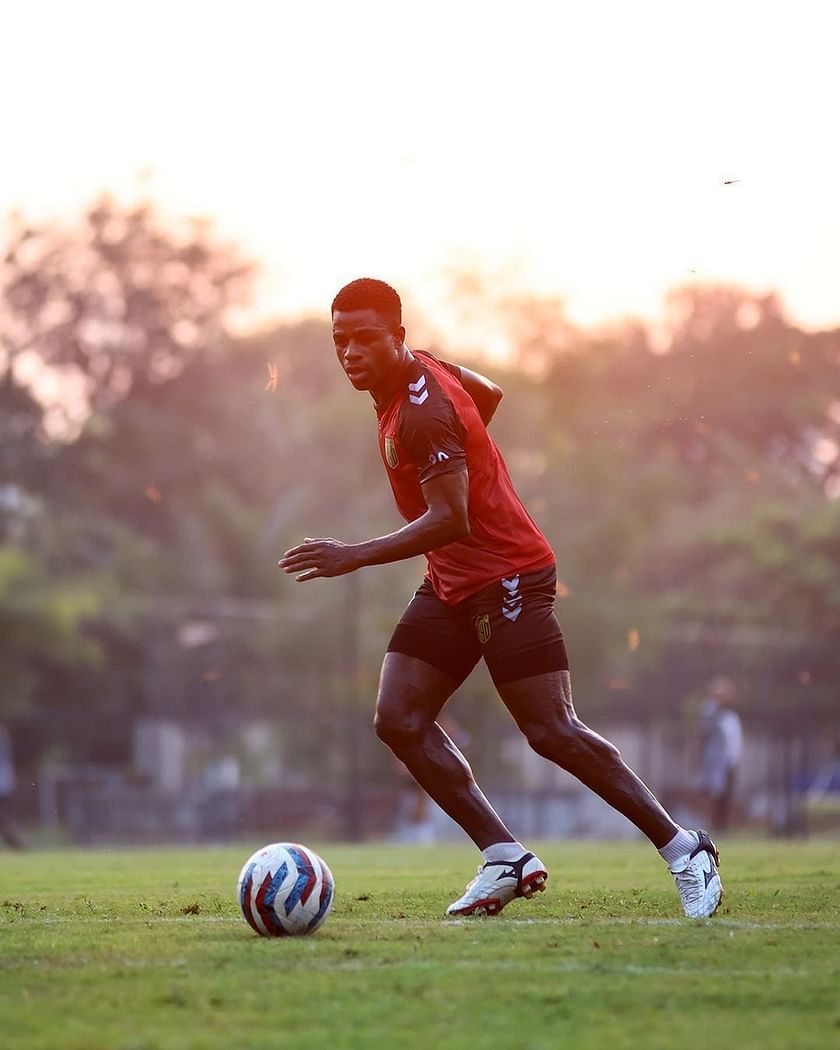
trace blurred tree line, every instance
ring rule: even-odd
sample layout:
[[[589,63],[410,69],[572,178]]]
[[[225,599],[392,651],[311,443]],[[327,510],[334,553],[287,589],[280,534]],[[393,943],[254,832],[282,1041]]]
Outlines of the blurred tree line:
[[[335,363],[326,316],[236,339],[226,333],[227,316],[247,295],[253,268],[202,225],[169,226],[147,204],[127,209],[103,197],[69,230],[10,220],[0,274],[0,666],[0,719],[14,732],[24,762],[51,756],[116,763],[128,760],[131,721],[148,713],[214,723],[222,734],[239,719],[281,716],[293,767],[317,759],[322,776],[343,776],[376,745],[358,708],[371,712],[379,661],[394,623],[422,575],[422,560],[369,570],[344,579],[299,585],[275,569],[279,554],[308,534],[358,540],[398,525],[376,444],[371,402],[354,394]],[[739,678],[745,702],[765,717],[830,719],[836,711],[840,652],[840,331],[806,333],[787,321],[777,301],[729,287],[676,289],[668,298],[664,339],[637,323],[599,333],[573,329],[558,302],[485,296],[480,304],[488,321],[506,329],[514,351],[504,367],[431,345],[428,349],[488,371],[507,392],[492,428],[525,502],[558,551],[558,613],[567,635],[581,711],[653,717],[676,709],[704,678],[724,670]],[[464,691],[473,731],[496,726],[481,677]]]

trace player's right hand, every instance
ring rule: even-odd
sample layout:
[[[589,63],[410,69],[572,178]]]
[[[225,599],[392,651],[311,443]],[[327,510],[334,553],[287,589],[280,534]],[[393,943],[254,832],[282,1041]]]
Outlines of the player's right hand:
[[[333,577],[349,573],[361,566],[354,552],[354,547],[332,538],[305,538],[303,543],[286,551],[277,564],[286,574],[299,573],[296,577],[296,582],[304,582],[311,579]]]

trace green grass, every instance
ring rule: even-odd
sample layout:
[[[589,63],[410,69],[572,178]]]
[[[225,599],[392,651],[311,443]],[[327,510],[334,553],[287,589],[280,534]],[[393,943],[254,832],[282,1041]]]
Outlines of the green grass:
[[[717,917],[700,923],[681,919],[673,885],[659,858],[644,844],[550,844],[539,850],[553,872],[548,892],[531,902],[516,901],[499,918],[452,922],[440,917],[472,873],[478,857],[470,848],[353,847],[317,844],[336,876],[337,900],[327,923],[310,938],[271,940],[256,937],[239,916],[233,889],[241,865],[258,842],[236,848],[0,853],[0,1045],[6,1050],[41,1048],[164,1050],[171,1048],[428,1048],[594,1048],[705,1046],[797,1050],[840,1045],[840,843],[801,844],[724,843],[725,901]]]

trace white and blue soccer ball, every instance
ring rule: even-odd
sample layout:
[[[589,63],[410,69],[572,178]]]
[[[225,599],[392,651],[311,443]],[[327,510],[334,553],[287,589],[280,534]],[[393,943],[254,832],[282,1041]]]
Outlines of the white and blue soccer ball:
[[[257,851],[246,862],[240,874],[237,887],[237,896],[243,916],[257,934],[272,937],[305,935],[312,933],[324,922],[331,908],[334,894],[334,880],[329,868],[322,858],[312,850],[300,844],[283,842],[268,845]]]

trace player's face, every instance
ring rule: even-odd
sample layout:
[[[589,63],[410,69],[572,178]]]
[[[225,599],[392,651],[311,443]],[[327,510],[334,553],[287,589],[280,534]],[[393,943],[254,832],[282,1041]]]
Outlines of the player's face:
[[[374,309],[364,309],[351,311],[336,311],[333,315],[333,338],[338,360],[353,386],[358,390],[374,391],[387,385],[390,377],[400,360],[400,350],[404,342],[405,330],[401,327],[392,330]]]

